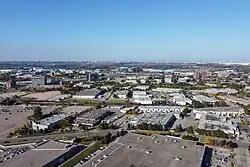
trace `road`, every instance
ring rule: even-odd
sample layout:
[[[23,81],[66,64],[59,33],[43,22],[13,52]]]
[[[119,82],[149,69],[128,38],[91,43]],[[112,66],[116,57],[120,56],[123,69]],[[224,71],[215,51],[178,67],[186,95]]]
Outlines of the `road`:
[[[76,137],[84,137],[99,136],[103,136],[107,134],[109,132],[113,134],[115,134],[117,133],[116,130],[104,130],[100,131],[94,130],[96,131],[87,131],[70,133],[56,134],[46,135],[40,136],[36,136],[20,138],[14,138],[0,139],[0,144],[3,145],[10,145],[26,143],[31,143],[39,141],[44,139],[48,140],[63,139],[61,138],[68,139]]]

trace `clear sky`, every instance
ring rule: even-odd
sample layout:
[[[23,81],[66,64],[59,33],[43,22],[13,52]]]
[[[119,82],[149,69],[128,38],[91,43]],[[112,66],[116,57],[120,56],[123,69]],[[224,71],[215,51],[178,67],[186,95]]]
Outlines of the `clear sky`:
[[[77,60],[81,61],[90,60],[120,60],[151,61],[250,61],[250,0],[0,0],[0,60]]]

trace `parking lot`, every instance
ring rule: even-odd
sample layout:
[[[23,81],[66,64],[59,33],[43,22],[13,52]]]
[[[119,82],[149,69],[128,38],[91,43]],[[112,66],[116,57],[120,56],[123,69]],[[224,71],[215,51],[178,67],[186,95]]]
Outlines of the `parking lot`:
[[[27,121],[28,116],[32,115],[34,106],[28,107],[27,107],[24,105],[18,105],[14,106],[0,106],[0,138],[6,138],[9,133],[14,129],[19,127],[24,124],[28,122]],[[56,106],[42,106],[42,110],[44,114],[51,112],[57,108]]]
[[[213,150],[211,160],[211,167],[227,167],[231,166],[231,161],[233,161],[233,157],[232,154],[233,154],[230,150],[221,148],[213,148]]]
[[[25,106],[8,106],[0,107],[0,138],[5,138],[10,132],[12,130],[18,127],[23,124],[25,124],[27,120],[27,117],[33,113],[33,111],[24,109],[23,107]]]
[[[53,98],[62,94],[61,93],[60,91],[49,91],[47,92],[38,92],[29,94],[22,97],[23,98],[30,98],[38,100],[47,100],[51,99],[54,100]]]

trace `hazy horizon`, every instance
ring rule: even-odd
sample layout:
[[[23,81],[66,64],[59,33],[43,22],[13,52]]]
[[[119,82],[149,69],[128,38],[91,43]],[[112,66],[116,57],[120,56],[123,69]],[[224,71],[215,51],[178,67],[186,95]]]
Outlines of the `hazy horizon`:
[[[250,0],[241,0],[237,1],[231,0],[214,0],[206,1],[192,0],[188,1],[184,0],[169,1],[159,0],[154,1],[148,0],[133,0],[121,1],[117,0],[95,1],[87,0],[83,1],[77,0],[67,1],[69,0],[52,1],[46,0],[42,1],[25,0],[21,1],[4,1],[0,2],[0,22],[1,26],[0,45],[0,61],[94,61],[144,61],[189,62],[213,62],[217,61],[234,62],[246,62],[250,61]]]

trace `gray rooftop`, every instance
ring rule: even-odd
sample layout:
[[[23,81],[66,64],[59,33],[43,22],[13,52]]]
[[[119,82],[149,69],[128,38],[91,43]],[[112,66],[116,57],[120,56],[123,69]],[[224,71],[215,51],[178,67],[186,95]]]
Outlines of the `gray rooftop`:
[[[72,115],[68,114],[66,114],[62,113],[64,114],[54,115],[50,117],[46,118],[45,118],[39,121],[40,124],[43,125],[49,125],[55,123],[68,117]]]
[[[157,136],[155,139],[151,136],[143,136],[129,133],[121,138],[118,142],[110,144],[110,145],[105,151],[86,163],[81,167],[92,167],[92,163],[95,163],[96,167],[130,167],[132,164],[137,167],[195,167],[199,166],[201,158],[203,155],[204,147],[195,146],[195,144],[184,141],[173,142],[173,139],[166,140],[166,137],[162,136]],[[174,159],[178,157],[182,158],[179,161]],[[103,158],[104,155],[109,155],[105,158]],[[182,148],[185,144],[186,148]],[[150,149],[151,153],[147,153]]]
[[[29,151],[22,154],[17,157],[10,159],[1,163],[1,167],[40,167],[46,164],[54,159],[59,156],[63,154],[69,150],[70,149],[65,149],[65,144],[58,143],[53,141],[50,141],[40,146],[35,149]]]
[[[95,88],[91,89],[86,89],[80,92],[79,91],[79,95],[86,96],[95,96],[99,94],[100,92],[100,90]]]

